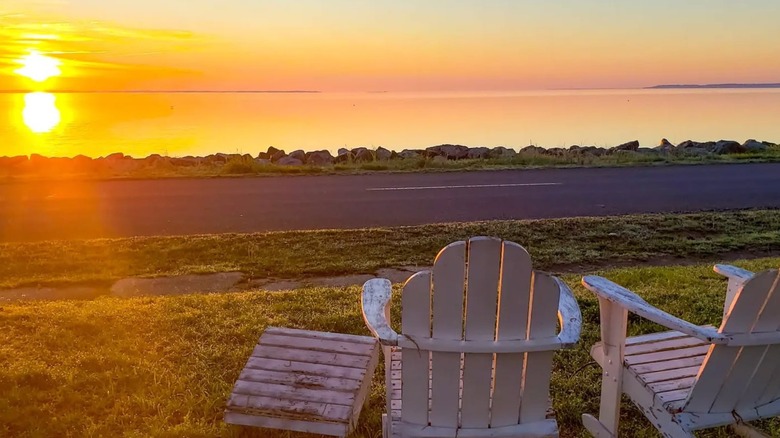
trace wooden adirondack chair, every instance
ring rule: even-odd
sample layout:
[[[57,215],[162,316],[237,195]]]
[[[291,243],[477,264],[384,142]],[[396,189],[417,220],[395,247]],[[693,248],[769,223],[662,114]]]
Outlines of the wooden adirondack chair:
[[[370,280],[364,284],[362,301],[364,318],[369,328],[385,347],[387,395],[387,413],[383,417],[383,437],[557,437],[557,422],[547,418],[553,350],[574,346],[579,339],[581,323],[579,308],[570,289],[558,279],[532,270],[530,257],[524,248],[514,243],[493,238],[477,237],[447,245],[437,256],[432,270],[416,273],[403,285],[401,334],[397,333],[388,325],[392,283],[383,279]],[[563,327],[556,335],[558,317]]]
[[[737,434],[752,437],[767,436],[743,422],[780,415],[780,276],[777,269],[755,274],[732,266],[716,265],[715,271],[729,278],[723,321],[718,329],[711,326],[697,326],[655,308],[630,291],[601,277],[589,276],[582,278],[585,287],[597,294],[600,306],[602,342],[591,348],[591,354],[603,369],[599,420],[590,415],[583,415],[583,421],[587,429],[596,437],[617,437],[621,393],[627,394],[664,437],[694,437],[693,431],[730,424]],[[649,335],[626,338],[627,315],[629,311],[673,330]]]

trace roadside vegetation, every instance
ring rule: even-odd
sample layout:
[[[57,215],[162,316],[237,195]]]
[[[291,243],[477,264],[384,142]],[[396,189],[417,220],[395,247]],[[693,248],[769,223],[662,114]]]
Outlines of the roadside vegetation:
[[[736,258],[778,254],[780,250],[780,210],[746,210],[687,214],[658,214],[541,220],[516,220],[349,230],[301,231],[160,237],[149,237],[0,244],[0,289],[24,286],[52,286],[86,284],[107,285],[118,279],[133,276],[163,276],[234,271],[241,271],[253,278],[305,279],[313,277],[372,273],[381,267],[430,266],[439,249],[451,242],[477,235],[497,236],[522,243],[533,256],[537,268],[557,272],[578,272],[608,266],[628,265],[638,263],[673,264],[682,262],[718,260],[723,257]]]
[[[368,335],[359,309],[359,287],[342,288],[316,288],[285,292],[262,292],[125,299],[103,298],[92,301],[60,301],[5,304],[0,311],[0,426],[0,436],[29,437],[51,436],[184,437],[297,437],[306,435],[228,426],[222,420],[224,404],[241,369],[265,326],[280,326]],[[633,267],[604,270],[597,272],[630,288],[654,305],[697,324],[719,323],[727,284],[706,265],[665,267]],[[600,372],[587,351],[598,338],[598,301],[579,285],[580,274],[565,275],[564,280],[575,289],[584,317],[583,338],[574,350],[556,353],[551,393],[562,437],[588,437],[580,423],[581,413],[598,413]],[[355,437],[380,437],[384,390],[380,363],[367,406],[364,410]],[[621,420],[621,434],[636,438],[657,437],[656,431],[638,410],[626,403]],[[780,257],[738,262],[740,266],[755,271],[780,266]],[[632,316],[629,320],[630,334],[653,332],[656,328]],[[780,435],[780,419],[757,424],[772,436]],[[730,437],[724,428],[697,435],[701,437]],[[399,300],[397,294],[392,316],[398,325]]]
[[[106,160],[97,164],[86,159],[39,159],[44,164],[16,167],[4,165],[0,158],[0,182],[41,180],[78,179],[92,180],[119,179],[191,178],[297,175],[323,175],[360,174],[380,172],[392,173],[553,168],[654,166],[679,165],[753,163],[758,162],[780,162],[780,145],[770,145],[763,151],[724,154],[675,152],[669,153],[623,151],[619,153],[596,155],[574,150],[560,149],[554,154],[535,151],[522,151],[511,157],[447,160],[441,157],[427,158],[422,156],[404,159],[357,161],[351,159],[333,164],[321,165],[282,165],[244,155],[234,154],[224,162],[200,162],[196,164],[180,165],[175,163],[186,159],[169,159],[161,157],[154,160],[142,159]]]

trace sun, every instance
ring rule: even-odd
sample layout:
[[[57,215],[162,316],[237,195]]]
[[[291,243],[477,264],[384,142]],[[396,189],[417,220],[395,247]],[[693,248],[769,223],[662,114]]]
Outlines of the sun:
[[[59,68],[60,61],[54,58],[42,54],[36,51],[32,51],[26,56],[19,61],[23,65],[15,72],[30,79],[37,82],[43,82],[52,77],[58,76],[62,73]]]
[[[51,132],[60,122],[61,118],[60,110],[57,108],[55,95],[43,92],[35,92],[24,95],[25,106],[22,114],[24,122],[33,133],[40,134]]]

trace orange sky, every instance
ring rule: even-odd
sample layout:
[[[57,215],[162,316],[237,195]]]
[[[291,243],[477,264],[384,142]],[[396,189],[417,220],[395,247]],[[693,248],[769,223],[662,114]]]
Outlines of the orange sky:
[[[596,0],[562,0],[554,2],[523,0],[373,0],[367,3],[348,0],[142,0],[117,2],[100,0],[4,0],[0,6],[0,89],[91,90],[277,90],[301,89],[331,91],[451,91],[565,88],[639,87],[662,83],[780,82],[780,38],[776,37],[780,3],[775,0],[751,0],[740,2],[717,0],[607,2]],[[62,74],[39,84],[16,73],[22,59],[33,50],[59,60]]]

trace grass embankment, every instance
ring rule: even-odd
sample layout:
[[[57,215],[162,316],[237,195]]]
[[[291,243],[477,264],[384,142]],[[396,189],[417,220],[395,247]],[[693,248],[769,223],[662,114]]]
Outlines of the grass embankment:
[[[159,176],[183,174],[197,173],[201,176],[235,175],[294,174],[344,174],[374,172],[404,172],[486,170],[535,168],[608,167],[648,166],[658,165],[769,162],[780,162],[780,146],[775,145],[762,152],[716,155],[717,154],[695,155],[680,153],[665,154],[643,153],[621,153],[599,156],[566,151],[558,155],[549,155],[536,152],[521,152],[513,157],[503,158],[473,159],[438,161],[429,158],[399,159],[384,161],[339,163],[332,166],[286,166],[259,164],[253,161],[239,158],[231,159],[223,167],[210,170],[193,168],[187,169],[171,168],[158,172]]]
[[[628,152],[597,156],[564,150],[558,155],[550,155],[532,151],[519,152],[515,157],[440,161],[429,158],[394,159],[385,161],[355,162],[346,162],[322,166],[305,165],[299,166],[285,166],[273,164],[261,164],[250,158],[234,157],[223,163],[217,164],[213,163],[188,166],[175,165],[163,160],[150,164],[139,163],[128,165],[91,167],[87,170],[79,170],[60,163],[55,163],[36,169],[22,171],[0,168],[0,181],[11,181],[77,179],[131,179],[233,177],[248,176],[357,174],[379,172],[432,172],[542,168],[613,167],[743,163],[760,162],[780,162],[780,145],[773,145],[764,151],[747,153],[718,155],[714,154],[699,155],[676,152],[666,154],[642,152]]]
[[[106,298],[86,302],[68,301],[4,305],[0,312],[0,424],[0,436],[29,437],[46,436],[203,437],[226,436],[286,437],[299,435],[229,427],[222,422],[222,410],[234,382],[264,327],[273,325],[367,335],[359,310],[359,287],[342,289],[320,288],[278,293],[254,292],[218,295],[124,299]],[[697,324],[719,323],[726,286],[711,270],[711,265],[702,266],[626,268],[605,271],[600,273],[636,291],[650,303]],[[556,354],[552,385],[552,395],[562,437],[587,437],[580,423],[581,413],[598,413],[599,371],[588,356],[588,349],[598,338],[598,301],[579,285],[579,275],[567,275],[564,280],[574,286],[584,317],[584,333],[577,349]],[[380,437],[380,414],[384,410],[382,380],[377,373],[369,404],[362,415],[357,437]],[[638,410],[625,403],[621,423],[623,436],[642,438],[659,436]],[[779,266],[779,258],[738,263],[747,269],[758,270]],[[633,316],[629,320],[630,334],[650,333],[655,328]],[[780,420],[762,422],[760,426],[776,437],[780,432]],[[729,436],[724,428],[698,435],[712,437]],[[396,299],[393,315],[397,324],[399,305]]]
[[[537,268],[556,272],[567,271],[579,272],[599,267],[630,264],[641,261],[673,263],[682,259],[708,261],[724,257],[774,255],[780,250],[780,210],[731,211],[676,215],[671,214],[523,221],[505,221],[351,230],[305,231],[172,237],[155,237],[56,242],[18,243],[0,244],[0,288],[41,285],[104,284],[129,276],[156,276],[233,271],[242,271],[255,278],[289,278],[302,279],[320,276],[372,273],[379,268],[414,265],[429,266],[440,248],[451,242],[477,235],[497,236],[522,243],[534,257]]]

